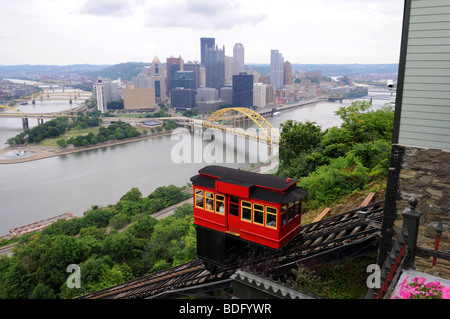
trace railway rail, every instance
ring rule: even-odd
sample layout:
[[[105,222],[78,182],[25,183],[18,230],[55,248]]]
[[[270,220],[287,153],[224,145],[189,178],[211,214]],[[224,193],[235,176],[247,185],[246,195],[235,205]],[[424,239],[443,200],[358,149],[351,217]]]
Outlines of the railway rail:
[[[271,274],[275,277],[288,272],[295,267],[302,265],[308,267],[357,256],[377,249],[381,222],[384,209],[384,202],[379,202],[343,213],[303,226],[298,236],[285,247],[281,253],[267,252],[261,256],[257,254],[253,257],[247,255],[240,264],[225,270],[211,271],[206,268],[201,260],[196,260],[153,274],[141,277],[137,279],[87,295],[80,297],[82,299],[129,299],[177,297],[203,293],[230,287],[232,282],[231,275],[240,268],[247,267]]]

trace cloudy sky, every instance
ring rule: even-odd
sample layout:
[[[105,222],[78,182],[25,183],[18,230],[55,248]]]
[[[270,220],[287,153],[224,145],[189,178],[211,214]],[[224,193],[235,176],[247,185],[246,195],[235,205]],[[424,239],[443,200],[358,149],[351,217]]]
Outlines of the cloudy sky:
[[[156,53],[163,63],[170,56],[182,56],[185,61],[200,60],[200,37],[214,37],[218,45],[225,46],[226,55],[231,56],[233,44],[240,42],[245,46],[245,63],[270,63],[270,49],[277,49],[283,54],[284,58],[292,63],[397,63],[399,58],[402,19],[404,0],[177,0],[14,0],[0,0],[0,65],[29,64],[115,64],[125,62],[151,62]]]

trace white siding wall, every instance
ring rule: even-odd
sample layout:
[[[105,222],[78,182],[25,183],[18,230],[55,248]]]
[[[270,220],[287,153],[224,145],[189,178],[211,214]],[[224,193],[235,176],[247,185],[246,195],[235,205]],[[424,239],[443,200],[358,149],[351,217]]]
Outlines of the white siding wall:
[[[450,0],[412,0],[406,56],[404,84],[399,136],[399,144],[415,145],[419,146],[450,149]]]

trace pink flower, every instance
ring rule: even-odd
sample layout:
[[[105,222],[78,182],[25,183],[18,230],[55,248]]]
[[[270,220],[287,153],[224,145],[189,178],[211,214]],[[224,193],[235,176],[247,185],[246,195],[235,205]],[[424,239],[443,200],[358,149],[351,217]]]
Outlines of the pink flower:
[[[442,292],[442,299],[450,299],[450,286],[446,286],[448,287],[443,287]]]
[[[432,289],[441,289],[441,285],[440,282],[430,282],[425,285],[425,286]]]
[[[426,280],[424,277],[417,277],[418,278],[414,278],[412,281],[417,284],[420,285],[421,285],[425,284]]]

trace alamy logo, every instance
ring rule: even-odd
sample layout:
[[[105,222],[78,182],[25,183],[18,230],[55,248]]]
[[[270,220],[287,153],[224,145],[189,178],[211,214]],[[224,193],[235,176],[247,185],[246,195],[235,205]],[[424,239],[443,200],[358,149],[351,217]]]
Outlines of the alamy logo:
[[[68,288],[80,288],[81,286],[81,271],[80,266],[75,264],[72,264],[67,267],[66,272],[71,273],[72,273],[67,279],[66,283]]]
[[[374,288],[379,289],[381,286],[381,273],[380,266],[376,264],[371,264],[367,267],[366,272],[371,273],[368,277],[366,281],[367,287],[372,289]]]
[[[208,128],[203,133],[203,138],[194,135],[197,133],[191,134],[186,128],[176,128],[171,135],[171,140],[178,141],[172,148],[171,153],[171,158],[173,162],[177,164],[184,163],[206,163],[210,164],[214,163],[218,164],[229,163],[246,163],[255,164],[265,162],[269,160],[273,163],[278,161],[278,145],[274,143],[269,144],[264,141],[257,141],[252,139],[248,139],[243,136],[247,133],[254,137],[259,135],[267,139],[267,137],[253,128],[249,128],[241,131],[239,136],[216,129]],[[274,140],[278,137],[274,133],[268,136]]]

